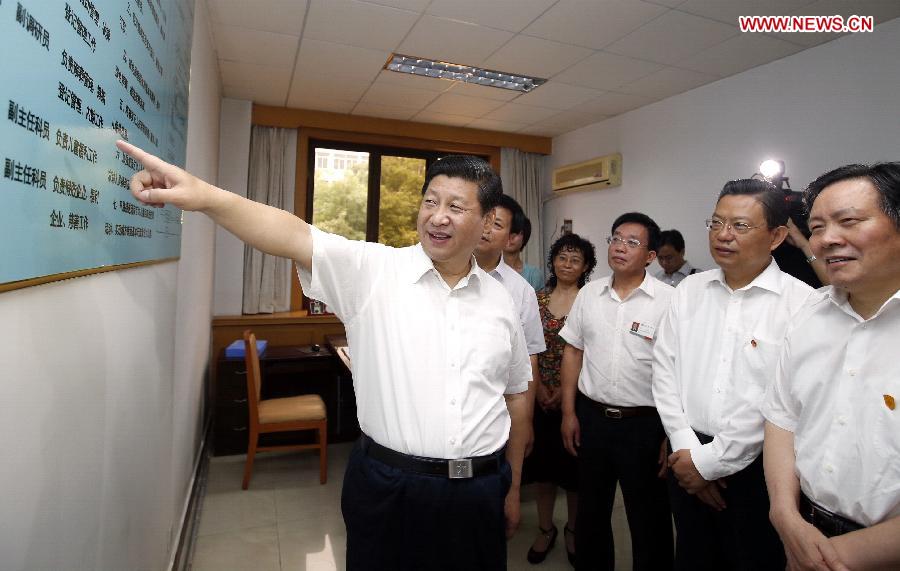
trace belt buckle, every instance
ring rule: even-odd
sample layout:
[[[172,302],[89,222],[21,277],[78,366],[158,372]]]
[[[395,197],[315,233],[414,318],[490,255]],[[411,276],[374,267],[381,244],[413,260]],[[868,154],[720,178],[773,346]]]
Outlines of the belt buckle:
[[[609,418],[616,419],[620,419],[624,416],[620,409],[607,407],[604,410],[604,415]]]
[[[472,478],[473,476],[472,459],[452,459],[448,461],[448,477],[451,479],[461,479]]]

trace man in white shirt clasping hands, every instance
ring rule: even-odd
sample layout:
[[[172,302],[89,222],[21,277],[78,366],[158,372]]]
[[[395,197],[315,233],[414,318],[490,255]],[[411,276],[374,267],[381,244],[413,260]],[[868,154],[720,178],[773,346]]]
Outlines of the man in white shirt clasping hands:
[[[787,334],[774,384],[769,389],[763,409],[766,418],[765,469],[771,500],[771,519],[784,543],[790,571],[900,569],[900,369],[896,357],[900,328],[900,162],[871,165],[848,165],[826,173],[809,185],[805,198],[810,207],[810,246],[815,256],[823,261],[830,285],[819,298],[810,299]]]
[[[763,417],[760,408],[767,384],[772,380],[785,329],[812,291],[810,287],[780,270],[770,254],[786,237],[787,212],[782,194],[767,181],[745,179],[728,182],[723,188],[711,217],[707,221],[710,253],[720,268],[686,277],[675,290],[670,307],[660,327],[654,350],[653,396],[671,445],[669,486],[671,505],[676,527],[676,571],[771,570],[784,569],[784,551],[768,517],[768,500],[762,467]]]

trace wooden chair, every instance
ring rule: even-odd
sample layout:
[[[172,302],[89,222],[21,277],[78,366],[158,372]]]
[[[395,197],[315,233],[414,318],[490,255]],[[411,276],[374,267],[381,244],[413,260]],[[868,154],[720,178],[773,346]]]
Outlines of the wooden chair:
[[[247,329],[244,334],[249,416],[249,442],[242,486],[245,491],[249,486],[255,454],[259,451],[284,450],[305,450],[318,449],[320,462],[320,483],[325,484],[327,480],[327,421],[326,408],[320,396],[310,395],[260,400],[261,376],[255,335]],[[259,446],[259,435],[267,433],[296,431],[300,430],[317,430],[316,443],[295,445]]]

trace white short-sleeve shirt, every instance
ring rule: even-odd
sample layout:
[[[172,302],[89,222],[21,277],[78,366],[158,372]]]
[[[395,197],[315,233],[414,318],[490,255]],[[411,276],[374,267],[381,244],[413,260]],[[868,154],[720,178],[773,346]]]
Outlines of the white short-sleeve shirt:
[[[896,357],[900,341],[900,292],[896,293],[868,321],[861,318],[849,304],[846,293],[831,287],[821,290],[823,295],[810,300],[788,332],[773,385],[768,390],[762,411],[768,421],[795,434],[796,469],[802,490],[813,501],[831,511],[867,526],[900,516],[900,364]]]
[[[525,392],[532,373],[521,326],[511,298],[501,284],[478,268],[473,256],[470,272],[451,289],[441,277],[420,245],[397,249],[374,243],[352,241],[311,228],[313,242],[312,271],[298,271],[305,294],[326,303],[344,323],[353,361],[353,377],[361,429],[378,443],[401,453],[438,458],[458,458],[491,454],[507,442],[511,423],[503,394]]]
[[[505,262],[501,256],[498,265],[488,273],[502,284],[508,291],[516,307],[524,333],[529,355],[533,355],[546,351],[546,346],[536,293],[529,282]]]
[[[677,270],[671,274],[667,274],[664,269],[660,269],[655,275],[656,278],[668,285],[675,287],[686,277],[702,270],[693,267],[689,262],[685,261],[683,265]]]
[[[653,393],[656,405],[673,450],[690,449],[693,462],[701,475],[708,480],[715,480],[740,471],[758,457],[762,449],[764,421],[760,408],[767,385],[772,382],[779,354],[787,327],[813,291],[808,285],[781,271],[772,259],[766,269],[747,285],[737,290],[729,288],[721,268],[686,277],[674,291],[671,304],[661,324],[654,350]],[[711,443],[701,445],[695,431],[714,437]]]
[[[668,307],[674,289],[645,272],[643,282],[622,301],[612,286],[612,277],[606,277],[587,283],[578,293],[560,335],[569,344],[585,352],[578,382],[578,390],[591,399],[605,404],[629,407],[638,406],[655,406],[651,390],[653,348],[659,323]]]

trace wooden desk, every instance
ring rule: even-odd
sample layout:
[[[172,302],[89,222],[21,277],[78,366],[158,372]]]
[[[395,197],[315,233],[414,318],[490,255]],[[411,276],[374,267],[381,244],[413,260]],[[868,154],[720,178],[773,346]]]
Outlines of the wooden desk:
[[[347,342],[346,335],[340,334],[334,334],[332,335],[325,335],[325,342],[331,350],[340,360],[346,368],[346,373],[351,374],[352,372],[351,363],[349,351],[349,347]]]
[[[357,411],[353,381],[350,355],[346,335],[342,334],[325,335],[325,343],[337,357],[340,382],[340,386],[344,388],[341,395],[339,412],[341,420],[344,424],[345,433],[357,436],[360,432],[358,421]]]
[[[329,442],[353,440],[359,432],[355,412],[348,418],[343,403],[348,400],[355,401],[351,379],[344,376],[341,363],[327,346],[320,346],[317,352],[312,345],[294,346],[269,346],[259,359],[262,379],[261,394],[262,399],[285,397],[303,394],[319,394],[327,406]],[[224,350],[220,352],[212,389],[214,406],[214,436],[213,455],[241,454],[247,451],[249,419],[247,400],[246,364],[244,358],[225,358]],[[285,437],[277,434],[263,436],[275,440]],[[287,437],[292,438],[297,436],[288,432]]]

